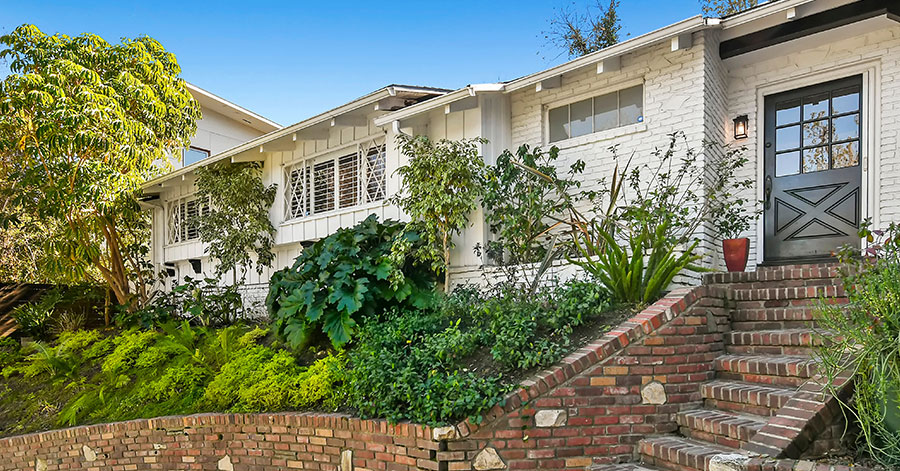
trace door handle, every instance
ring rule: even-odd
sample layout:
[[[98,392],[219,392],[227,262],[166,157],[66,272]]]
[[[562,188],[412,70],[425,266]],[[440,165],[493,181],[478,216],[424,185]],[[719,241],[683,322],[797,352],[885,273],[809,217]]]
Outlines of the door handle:
[[[767,175],[765,179],[764,188],[764,206],[766,210],[770,209],[771,205],[772,181],[771,175]]]

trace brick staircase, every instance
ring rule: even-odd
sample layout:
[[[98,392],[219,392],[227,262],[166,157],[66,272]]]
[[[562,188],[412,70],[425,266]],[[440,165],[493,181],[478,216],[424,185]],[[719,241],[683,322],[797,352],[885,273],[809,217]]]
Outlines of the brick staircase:
[[[816,376],[817,365],[811,354],[821,336],[814,335],[813,308],[818,299],[825,297],[839,303],[846,300],[834,264],[768,267],[745,273],[718,273],[705,276],[704,283],[724,289],[711,291],[721,293],[731,310],[731,330],[724,333],[725,351],[713,361],[715,379],[700,385],[700,402],[673,415],[678,428],[676,434],[646,437],[638,443],[636,454],[641,463],[599,464],[590,467],[596,471],[641,471],[656,469],[676,471],[707,470],[713,458],[744,462],[752,457],[795,458],[818,454],[839,444],[840,432],[835,433],[836,401],[822,392],[821,379]]]

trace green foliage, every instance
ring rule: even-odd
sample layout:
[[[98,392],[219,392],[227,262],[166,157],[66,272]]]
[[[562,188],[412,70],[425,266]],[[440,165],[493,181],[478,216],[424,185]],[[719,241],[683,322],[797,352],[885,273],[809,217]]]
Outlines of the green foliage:
[[[746,189],[751,183],[733,181],[734,175],[747,161],[740,157],[740,150],[726,152],[716,163],[706,166],[698,164],[698,154],[691,147],[679,152],[679,144],[687,145],[684,132],[672,133],[667,146],[654,149],[650,163],[628,170],[631,160],[620,170],[618,166],[614,170],[610,186],[588,197],[595,204],[590,213],[584,213],[577,206],[578,197],[569,194],[564,182],[526,166],[531,173],[555,185],[558,195],[565,200],[569,218],[565,223],[570,226],[578,258],[567,255],[569,261],[597,278],[617,301],[638,305],[654,302],[678,274],[685,270],[698,272],[706,269],[694,264],[701,257],[694,252],[699,243],[696,237],[699,227],[717,216],[712,210],[735,202],[731,198],[735,189]],[[715,195],[719,206],[714,206],[704,195]],[[598,196],[608,195],[605,207]],[[709,143],[707,149],[711,155],[716,147]],[[612,155],[618,159],[615,146]],[[627,191],[622,191],[627,181]]]
[[[1,339],[0,340],[0,371],[21,361],[25,357],[21,351],[21,350],[19,341],[10,337],[6,337]]]
[[[35,218],[45,220],[54,229],[44,241],[44,253],[52,255],[46,266],[55,273],[68,272],[80,280],[97,273],[110,287],[121,304],[145,299],[147,216],[137,204],[141,183],[159,172],[157,162],[165,162],[175,149],[188,145],[201,111],[180,76],[180,69],[173,54],[165,50],[160,43],[146,36],[111,44],[92,34],[78,36],[46,35],[33,25],[23,25],[0,38],[0,58],[8,61],[11,73],[0,82],[0,152],[6,184],[0,185],[5,212],[16,211],[6,222]]]
[[[59,299],[49,296],[45,296],[37,302],[23,304],[15,308],[11,313],[12,316],[16,321],[19,331],[26,335],[41,339],[47,338],[50,332],[52,325],[52,319],[56,303]]]
[[[569,351],[569,337],[574,327],[606,310],[609,306],[606,293],[593,282],[572,281],[555,288],[542,290],[530,297],[523,296],[523,291],[507,287],[490,294],[483,294],[471,289],[457,290],[439,306],[429,310],[391,310],[382,317],[364,325],[354,348],[348,352],[350,368],[347,374],[347,389],[350,405],[364,415],[434,424],[446,423],[468,416],[475,417],[499,402],[513,385],[504,380],[504,374],[553,364]],[[472,358],[484,350],[489,352],[494,364],[484,372],[469,364]]]
[[[746,10],[756,6],[759,2],[756,0],[701,0],[701,6],[704,15],[714,15],[718,17],[723,17],[735,14]]]
[[[122,311],[115,320],[121,326],[138,326],[148,328],[174,321],[186,320],[195,325],[208,326],[221,326],[230,325],[241,319],[244,313],[243,301],[236,284],[223,287],[219,286],[217,280],[212,278],[198,279],[185,277],[184,282],[174,287],[169,292],[159,292],[142,308],[131,311]]]
[[[430,300],[434,278],[421,265],[405,256],[406,250],[398,256],[395,246],[405,244],[408,250],[416,250],[421,244],[418,233],[408,230],[404,224],[388,220],[381,224],[373,214],[352,228],[341,229],[304,250],[291,267],[275,273],[271,280],[267,304],[274,319],[277,332],[285,337],[292,346],[301,347],[308,343],[311,335],[318,331],[324,332],[335,346],[341,346],[349,341],[358,322],[363,317],[378,313],[390,306],[425,306]]]
[[[616,44],[620,41],[621,21],[618,15],[619,0],[610,0],[606,6],[600,0],[596,0],[595,9],[588,8],[583,11],[578,11],[567,8],[559,9],[549,23],[550,30],[543,33],[546,41],[553,47],[565,50],[570,58],[580,57],[600,50]]]
[[[55,345],[33,344],[27,358],[10,346],[10,365],[3,371],[6,376],[21,375],[22,380],[34,382],[44,381],[51,385],[63,384],[70,392],[58,416],[58,423],[66,425],[208,411],[263,411],[292,410],[315,407],[333,409],[343,404],[344,354],[322,354],[308,367],[300,365],[290,351],[262,344],[268,333],[267,329],[233,326],[215,330],[183,323],[162,324],[159,331],[131,330],[107,337],[95,331],[80,331],[62,334]]]
[[[561,195],[578,189],[581,183],[575,179],[582,174],[585,164],[579,160],[572,164],[564,178],[558,176],[556,163],[560,150],[554,146],[547,152],[522,144],[514,155],[507,150],[498,157],[496,165],[487,168],[484,185],[485,191],[483,202],[486,210],[485,219],[496,239],[487,243],[486,255],[499,266],[506,267],[511,281],[522,276],[527,277],[527,271],[518,271],[517,266],[541,261],[547,257],[549,252],[560,251],[554,244],[553,229],[559,226],[569,203],[568,199]],[[529,285],[538,280],[526,280]],[[576,195],[577,200],[583,195]]]
[[[409,158],[409,163],[396,171],[402,178],[403,189],[391,200],[410,216],[413,228],[421,234],[425,242],[415,250],[416,259],[429,264],[436,274],[444,273],[444,292],[449,291],[449,275],[446,270],[450,267],[450,252],[453,247],[452,237],[457,234],[469,224],[468,215],[476,209],[483,192],[482,186],[483,160],[479,153],[479,145],[486,143],[484,139],[442,140],[435,142],[424,136],[412,136],[401,134],[397,139],[401,152]]]
[[[345,360],[343,355],[330,355],[318,360],[307,368],[298,365],[294,357],[286,351],[275,352],[266,347],[256,346],[243,351],[241,355],[223,366],[220,372],[206,389],[203,399],[212,409],[236,412],[254,412],[305,409],[320,405],[332,410],[342,403],[339,387],[343,377]]]
[[[240,281],[245,279],[247,271],[255,262],[257,273],[261,274],[265,268],[271,266],[274,259],[273,247],[275,230],[269,218],[269,210],[274,201],[277,187],[274,183],[266,187],[262,181],[262,166],[260,162],[232,163],[225,162],[197,168],[197,198],[210,201],[210,211],[200,217],[199,230],[201,240],[207,244],[207,250],[211,257],[217,260],[216,274],[219,278],[231,270],[237,282],[237,271],[241,270]]]
[[[844,265],[843,282],[849,301],[846,305],[830,303],[823,300],[816,309],[818,326],[822,330],[823,344],[818,351],[829,392],[839,398],[841,382],[836,386],[835,381],[839,375],[849,375],[854,387],[852,400],[844,408],[855,417],[860,429],[860,440],[872,457],[890,470],[900,466],[900,237],[900,227],[892,223],[886,231],[872,230],[868,219],[862,226],[859,236],[869,241],[861,259],[859,248],[845,247],[841,250],[840,258]]]
[[[742,156],[746,148],[728,150],[715,164],[715,173],[718,178],[714,185],[709,185],[706,197],[709,201],[709,207],[710,221],[718,236],[723,239],[731,239],[739,237],[750,229],[751,222],[756,219],[761,212],[757,201],[746,197],[752,194],[754,179],[735,180],[735,173],[744,167],[749,160]]]

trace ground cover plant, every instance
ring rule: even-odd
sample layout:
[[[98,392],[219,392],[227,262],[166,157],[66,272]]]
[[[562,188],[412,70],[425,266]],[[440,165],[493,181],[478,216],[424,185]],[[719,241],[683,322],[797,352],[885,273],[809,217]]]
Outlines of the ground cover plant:
[[[868,221],[863,226],[860,236],[870,242],[860,257],[859,248],[845,247],[838,255],[844,267],[842,278],[849,302],[846,306],[822,302],[817,310],[817,320],[825,338],[818,352],[831,393],[840,398],[833,382],[838,375],[849,371],[854,385],[853,395],[843,408],[858,426],[860,447],[874,459],[890,469],[900,466],[900,238],[900,226],[893,224],[886,231],[872,230]]]

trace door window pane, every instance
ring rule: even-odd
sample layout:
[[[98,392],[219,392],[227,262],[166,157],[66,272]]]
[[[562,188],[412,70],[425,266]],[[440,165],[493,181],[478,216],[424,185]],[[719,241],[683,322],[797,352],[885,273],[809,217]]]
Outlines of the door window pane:
[[[611,93],[594,98],[594,125],[595,131],[600,131],[614,128],[618,126],[618,98],[617,93]]]
[[[642,86],[637,86],[619,91],[619,125],[622,126],[635,123],[642,122]]]
[[[786,102],[778,103],[776,111],[776,126],[782,126],[799,122],[801,117],[800,108],[800,100],[792,100]]]
[[[833,120],[833,132],[832,141],[841,141],[851,139],[855,139],[859,137],[859,113],[835,118]]]
[[[858,165],[859,161],[859,141],[852,141],[847,143],[837,144],[832,146],[832,154],[833,168],[843,168]]]
[[[805,97],[803,107],[803,120],[812,120],[824,118],[828,115],[829,109],[829,93],[824,93],[811,96]]]
[[[592,104],[592,100],[588,99],[570,105],[570,137],[575,137],[593,133],[592,114],[593,116]]]
[[[828,142],[828,119],[818,120],[819,121],[805,122],[803,125],[803,143],[804,147],[817,146],[825,144]]]
[[[568,106],[564,106],[549,110],[549,134],[550,142],[554,142],[569,138],[568,127]]]
[[[791,149],[795,149],[800,147],[800,132],[801,128],[798,124],[790,127],[782,128],[776,130],[776,151],[781,151]]]
[[[803,172],[807,173],[825,170],[829,169],[828,146],[822,146],[803,150]]]
[[[835,91],[832,100],[832,114],[840,114],[852,112],[859,110],[860,97],[859,90],[857,87]]]
[[[800,173],[800,152],[798,151],[776,154],[775,176],[777,177],[796,174]]]

